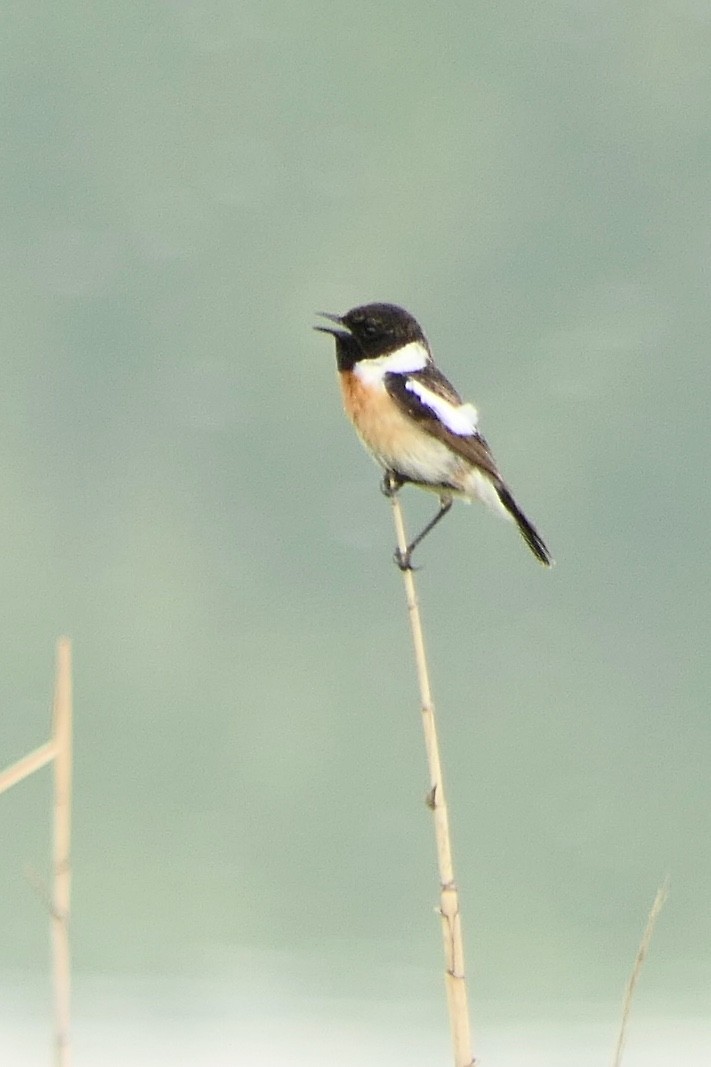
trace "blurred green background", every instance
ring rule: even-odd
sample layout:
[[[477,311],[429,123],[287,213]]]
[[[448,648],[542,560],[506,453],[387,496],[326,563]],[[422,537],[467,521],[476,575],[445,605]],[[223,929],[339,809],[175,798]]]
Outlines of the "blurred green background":
[[[661,1055],[663,1024],[687,1065],[711,1058],[711,856],[709,848],[709,373],[711,7],[696,0],[403,3],[96,2],[8,2],[3,20],[0,428],[0,767],[46,739],[56,635],[74,638],[76,703],[73,950],[77,985],[77,1063],[161,1063],[160,1021],[182,1037],[165,1062],[179,1063],[213,1011],[240,1062],[261,1062],[283,1037],[286,1060],[398,1062],[448,1062],[435,865],[417,695],[389,507],[378,492],[378,475],[341,414],[331,342],[310,330],[317,309],[339,312],[371,299],[402,303],[422,321],[441,367],[481,410],[483,428],[519,500],[549,542],[559,565],[546,574],[511,528],[477,508],[460,507],[421,549],[419,575],[449,793],[476,1028],[489,1063],[558,1063],[546,1041],[564,1023],[600,1028],[601,1048],[611,1046],[619,999],[656,886],[668,872],[673,887],[639,991],[637,1037]],[[43,1063],[47,1044],[47,922],[22,868],[46,869],[50,775],[46,770],[0,799],[0,1061]],[[405,493],[411,528],[432,512],[430,497]],[[505,1029],[519,1026],[530,1044],[506,1049]],[[129,1058],[124,1046],[139,1015],[143,1029]],[[225,1064],[226,1036],[202,1063]]]

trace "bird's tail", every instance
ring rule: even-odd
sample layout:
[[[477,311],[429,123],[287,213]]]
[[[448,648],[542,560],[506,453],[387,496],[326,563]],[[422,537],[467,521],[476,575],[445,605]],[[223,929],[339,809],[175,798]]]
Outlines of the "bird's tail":
[[[550,553],[545,543],[535,528],[520,509],[509,491],[502,483],[495,487],[502,504],[516,523],[523,538],[530,549],[539,562],[546,566],[550,566],[553,561]]]

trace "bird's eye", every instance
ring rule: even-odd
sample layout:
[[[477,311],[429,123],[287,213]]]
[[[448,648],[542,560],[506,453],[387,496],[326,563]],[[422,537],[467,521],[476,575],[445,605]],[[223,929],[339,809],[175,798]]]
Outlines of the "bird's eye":
[[[379,325],[375,320],[371,319],[366,319],[363,325],[363,330],[366,335],[371,337],[379,332]]]

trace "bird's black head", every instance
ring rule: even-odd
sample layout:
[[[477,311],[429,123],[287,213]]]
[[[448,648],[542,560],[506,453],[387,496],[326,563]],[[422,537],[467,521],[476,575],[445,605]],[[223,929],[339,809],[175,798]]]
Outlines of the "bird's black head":
[[[363,353],[363,358],[374,358],[402,347],[412,342],[424,342],[424,335],[415,318],[402,308],[391,304],[374,303],[354,308],[347,312],[341,320],[343,324],[358,341]]]
[[[348,369],[361,360],[376,358],[397,350],[413,342],[420,343],[427,349],[427,342],[421,329],[415,318],[402,308],[391,304],[374,303],[353,308],[341,317],[324,313],[325,317],[338,324],[342,329],[320,326],[315,329],[334,334],[336,338],[338,366],[340,370]]]

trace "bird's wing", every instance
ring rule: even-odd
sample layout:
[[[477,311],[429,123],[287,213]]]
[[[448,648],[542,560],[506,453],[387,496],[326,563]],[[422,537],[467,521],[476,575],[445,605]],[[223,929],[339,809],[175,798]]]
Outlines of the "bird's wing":
[[[500,482],[500,474],[485,439],[477,430],[477,411],[471,404],[463,403],[458,393],[442,373],[431,365],[422,371],[405,374],[386,374],[384,381],[388,394],[403,412],[416,421],[422,429],[445,444],[454,452],[495,479]]]

